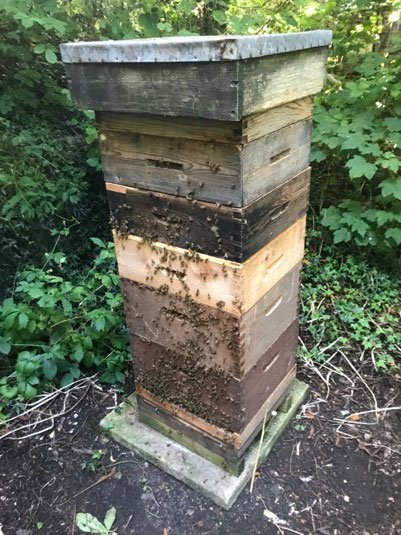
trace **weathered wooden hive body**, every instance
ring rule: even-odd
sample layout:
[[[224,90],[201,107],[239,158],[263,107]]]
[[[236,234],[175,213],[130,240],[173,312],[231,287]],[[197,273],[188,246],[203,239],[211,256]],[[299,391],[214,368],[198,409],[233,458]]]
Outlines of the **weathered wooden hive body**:
[[[140,420],[235,474],[241,471],[243,455],[260,428],[264,416],[279,406],[294,378],[298,327],[297,321],[300,271],[303,256],[305,224],[310,179],[309,154],[313,95],[322,89],[331,32],[317,31],[298,34],[243,37],[205,37],[66,44],[61,47],[72,93],[79,107],[95,110],[128,328],[132,342]]]

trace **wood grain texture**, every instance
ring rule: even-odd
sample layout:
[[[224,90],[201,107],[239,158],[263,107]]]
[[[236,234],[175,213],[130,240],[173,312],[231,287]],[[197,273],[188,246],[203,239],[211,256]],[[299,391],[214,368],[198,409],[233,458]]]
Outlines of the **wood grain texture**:
[[[196,202],[180,197],[107,183],[106,186],[111,214],[111,224],[116,231],[125,234],[133,234],[143,238],[193,250],[198,252],[239,262],[243,262],[305,214],[307,209],[310,177],[310,167],[257,200],[242,208],[228,207],[200,201]]]
[[[216,366],[204,368],[197,354],[180,354],[165,348],[159,344],[146,341],[134,335],[131,339],[134,355],[135,374],[137,383],[159,400],[170,402],[216,426],[221,427],[228,431],[241,433],[271,394],[295,365],[298,329],[297,321],[295,320],[253,366],[251,370],[240,380],[225,372]]]
[[[205,63],[121,64],[65,64],[71,92],[78,106],[82,108],[129,113],[148,113],[156,115],[198,117],[220,120],[239,120],[238,97],[239,93],[238,62]]]
[[[328,52],[328,47],[322,47],[302,51],[296,54],[290,53],[240,62],[239,69],[239,79],[244,81],[242,98],[243,112],[244,116],[267,109],[311,95],[317,94],[321,91],[325,77]]]
[[[242,154],[242,177],[243,204],[246,205],[257,199],[308,167],[309,162],[311,131],[311,119],[293,124],[245,145]]]
[[[79,107],[103,111],[187,117],[196,117],[228,121],[239,121],[242,117],[311,95],[318,93],[323,85],[327,55],[327,47],[322,47],[246,60],[192,63],[140,63],[66,64],[65,66],[72,94]]]
[[[312,97],[306,97],[248,116],[239,121],[221,121],[198,118],[172,117],[115,112],[108,112],[100,111],[96,112],[96,122],[100,135],[107,135],[108,131],[151,136],[208,141],[217,143],[244,144],[259,138],[294,123],[311,117],[313,113],[313,102]]]
[[[124,301],[127,326],[131,334],[135,334],[144,340],[158,344],[167,350],[192,360],[192,355],[196,355],[196,363],[206,369],[216,368],[237,378],[242,378],[297,317],[300,268],[299,264],[289,272],[283,276],[281,280],[242,316],[238,318],[222,310],[199,304],[189,299],[167,294],[122,278],[121,285]]]
[[[137,187],[192,198],[241,206],[242,200],[241,173],[241,147],[236,145],[172,138],[109,131],[101,133],[100,142],[104,175],[106,181],[133,187]]]
[[[302,260],[304,247],[305,225],[305,216],[301,218],[243,263],[234,262],[190,251],[158,242],[148,242],[139,237],[131,235],[124,237],[113,233],[120,276],[159,289],[163,287],[166,292],[190,298],[196,302],[226,311],[239,317],[248,310],[290,270]]]
[[[242,129],[242,143],[248,143],[292,124],[312,117],[313,111],[313,98],[307,97],[283,104],[259,113],[253,114],[245,117],[241,123]]]
[[[214,438],[198,431],[190,425],[180,421],[165,411],[154,406],[140,397],[138,397],[138,416],[140,421],[151,427],[169,438],[173,441],[177,442],[225,470],[235,476],[238,476],[242,471],[244,467],[244,458],[233,455],[237,450]]]
[[[181,421],[189,424],[201,432],[216,438],[225,443],[233,446],[236,450],[244,451],[259,431],[265,415],[270,413],[278,407],[283,400],[295,377],[295,366],[281,382],[265,401],[262,406],[247,425],[241,433],[231,432],[210,423],[203,419],[198,417],[174,404],[166,401],[162,401],[156,398],[138,383],[136,383],[136,394],[157,407],[164,410]]]

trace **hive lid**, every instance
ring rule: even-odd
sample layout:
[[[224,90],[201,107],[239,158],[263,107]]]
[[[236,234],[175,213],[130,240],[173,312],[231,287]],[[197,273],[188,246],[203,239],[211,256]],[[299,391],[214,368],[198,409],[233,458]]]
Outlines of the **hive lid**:
[[[306,32],[249,36],[199,36],[158,38],[67,43],[60,46],[62,61],[66,63],[128,63],[185,62],[201,62],[224,61],[254,58],[318,47],[329,46],[333,33],[329,30],[316,30]]]

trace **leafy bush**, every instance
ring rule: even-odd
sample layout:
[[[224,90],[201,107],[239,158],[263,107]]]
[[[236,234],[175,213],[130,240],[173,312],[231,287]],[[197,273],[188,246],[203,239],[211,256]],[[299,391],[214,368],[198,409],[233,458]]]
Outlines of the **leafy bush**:
[[[322,190],[327,191],[328,201],[337,201],[336,194],[342,187],[341,201],[325,210],[322,223],[334,232],[334,243],[353,240],[359,245],[379,248],[393,248],[401,244],[401,143],[401,39],[396,39],[387,54],[373,52],[366,54],[362,62],[354,68],[355,78],[345,82],[341,91],[336,91],[324,99],[324,104],[317,107],[315,114],[314,146],[312,153],[312,162],[327,162],[328,166],[323,166],[320,175]]]
[[[325,248],[322,253],[307,249],[302,281],[300,320],[303,331],[309,335],[308,346],[313,345],[313,349],[300,348],[301,353],[320,362],[324,360],[339,348],[362,359],[371,359],[375,369],[385,371],[400,369],[401,343],[401,280],[390,276],[370,266],[359,258],[349,255],[343,256],[334,248]],[[310,240],[317,237],[311,231]],[[330,351],[324,351],[330,345]]]
[[[6,298],[0,308],[0,352],[4,354],[0,394],[7,399],[30,399],[53,383],[65,386],[77,379],[85,369],[97,369],[100,373],[100,380],[109,383],[121,382],[128,355],[128,339],[123,317],[122,298],[119,288],[119,278],[116,272],[114,245],[94,238],[94,243],[101,249],[92,267],[74,278],[64,277],[64,267],[67,257],[61,252],[47,254],[46,262],[42,268],[29,267],[19,275],[14,297]]]

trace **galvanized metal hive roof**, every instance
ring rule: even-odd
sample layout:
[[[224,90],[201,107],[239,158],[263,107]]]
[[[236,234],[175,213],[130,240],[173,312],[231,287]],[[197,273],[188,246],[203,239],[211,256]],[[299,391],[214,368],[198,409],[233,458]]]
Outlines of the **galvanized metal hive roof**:
[[[135,63],[180,62],[200,62],[233,61],[243,59],[247,59],[326,46],[330,44],[332,36],[332,32],[328,30],[317,30],[306,32],[250,36],[205,36],[177,37],[107,41],[66,43],[60,46],[63,63]]]

